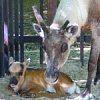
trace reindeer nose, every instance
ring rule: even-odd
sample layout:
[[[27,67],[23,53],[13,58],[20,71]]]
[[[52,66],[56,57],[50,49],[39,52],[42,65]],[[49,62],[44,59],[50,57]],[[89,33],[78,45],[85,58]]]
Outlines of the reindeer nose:
[[[59,74],[59,73],[58,69],[52,66],[46,69],[45,77],[46,81],[52,83],[56,81],[57,81]]]

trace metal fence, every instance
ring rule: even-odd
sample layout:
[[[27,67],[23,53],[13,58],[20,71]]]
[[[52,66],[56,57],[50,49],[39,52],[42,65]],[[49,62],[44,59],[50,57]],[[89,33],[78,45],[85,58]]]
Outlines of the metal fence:
[[[24,35],[23,20],[24,22],[23,13],[23,0],[0,0],[0,77],[4,76],[5,73],[4,62],[5,64],[4,59],[4,22],[6,22],[8,27],[8,35],[9,43],[8,48],[9,52],[8,56],[10,57],[10,56],[14,57],[15,61],[24,61],[24,43],[28,43],[39,42],[41,46],[42,40],[42,38],[38,36],[26,36]],[[41,47],[40,49],[40,64],[44,63],[43,62],[43,52]]]

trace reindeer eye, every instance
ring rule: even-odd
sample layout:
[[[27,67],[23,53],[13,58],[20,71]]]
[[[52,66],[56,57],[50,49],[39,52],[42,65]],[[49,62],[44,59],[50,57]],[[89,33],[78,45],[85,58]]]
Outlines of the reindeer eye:
[[[63,43],[61,47],[61,51],[62,53],[66,51],[68,48],[68,47],[67,43]]]

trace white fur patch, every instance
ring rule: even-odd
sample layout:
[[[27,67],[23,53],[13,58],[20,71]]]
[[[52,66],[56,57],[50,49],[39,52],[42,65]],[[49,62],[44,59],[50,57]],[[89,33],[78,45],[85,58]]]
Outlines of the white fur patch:
[[[52,29],[59,30],[60,28],[58,24],[54,23],[50,25],[50,29]]]
[[[12,73],[16,73],[20,71],[21,70],[20,63],[21,62],[16,62],[18,61],[14,62],[9,68],[9,71]]]
[[[72,86],[67,89],[67,92],[65,88],[65,91],[70,94],[76,93],[80,93],[80,89],[76,84],[75,82]]]
[[[46,88],[46,91],[53,93],[56,93],[56,91],[54,87],[53,86],[53,85],[48,84]]]
[[[74,23],[75,22],[79,24],[81,26],[82,24],[83,26],[85,22],[86,22],[88,14],[88,8],[89,4],[88,1],[90,0],[60,0],[60,3],[57,9],[53,22],[57,22],[61,27],[67,19],[68,21],[69,19],[70,23]]]

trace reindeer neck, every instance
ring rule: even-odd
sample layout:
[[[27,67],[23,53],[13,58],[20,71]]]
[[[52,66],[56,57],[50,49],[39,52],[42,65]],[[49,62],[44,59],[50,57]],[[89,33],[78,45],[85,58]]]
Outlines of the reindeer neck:
[[[65,22],[67,20],[71,21],[70,22],[70,24],[76,23],[82,26],[86,22],[88,14],[89,2],[91,0],[61,0],[61,1],[57,10],[56,14],[54,18],[53,23],[54,25],[54,23],[60,25],[58,26],[62,26]]]

